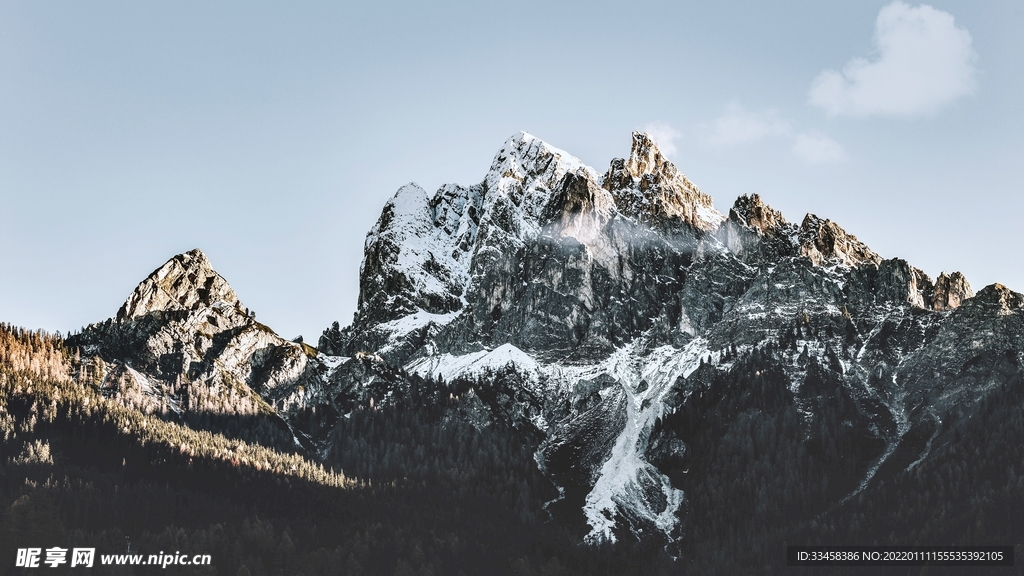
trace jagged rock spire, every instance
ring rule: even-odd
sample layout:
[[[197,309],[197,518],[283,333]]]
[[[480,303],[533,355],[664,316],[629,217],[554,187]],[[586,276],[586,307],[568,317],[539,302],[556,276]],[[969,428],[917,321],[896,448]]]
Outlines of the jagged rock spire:
[[[759,236],[774,235],[787,223],[781,212],[767,205],[758,194],[738,196],[729,214],[729,220],[745,226],[755,231]]]
[[[713,199],[701,191],[669,161],[664,157],[654,140],[646,133],[634,132],[629,159],[613,159],[603,179],[603,186],[612,193],[619,211],[642,222],[654,224],[668,219],[678,219],[700,230],[713,232],[725,218],[713,208]]]
[[[933,304],[934,310],[949,310],[957,307],[965,300],[976,295],[967,280],[960,272],[956,272],[949,274],[942,272],[936,280],[934,289]]]
[[[801,254],[810,259],[816,266],[831,261],[847,266],[855,266],[865,263],[871,263],[878,264],[882,258],[854,236],[849,234],[838,225],[830,220],[820,218],[813,214],[808,213],[801,224],[799,235],[801,250]]]
[[[1024,309],[1024,294],[1018,293],[999,283],[995,283],[982,288],[969,302],[972,309],[983,309],[993,313],[997,316],[1004,316]]]
[[[202,305],[210,306],[220,302],[232,308],[240,306],[237,296],[225,279],[213,269],[205,254],[199,248],[175,256],[148,276],[132,293],[119,310],[116,316],[117,320],[134,319],[153,312],[181,310],[190,310]]]
[[[585,244],[599,234],[604,225],[614,214],[614,201],[609,193],[598,185],[586,170],[581,169],[564,177],[559,188],[555,193],[546,208],[545,219],[555,227],[560,235],[573,236]]]
[[[797,246],[798,226],[786,221],[782,214],[765,203],[758,194],[739,196],[729,212],[729,217],[718,230],[717,235],[730,251],[745,261],[776,261],[782,257],[797,255]]]

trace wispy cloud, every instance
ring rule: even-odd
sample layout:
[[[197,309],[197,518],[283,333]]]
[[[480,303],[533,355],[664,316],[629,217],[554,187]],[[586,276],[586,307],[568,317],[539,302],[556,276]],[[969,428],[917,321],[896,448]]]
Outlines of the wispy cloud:
[[[842,161],[847,157],[843,146],[820,131],[809,131],[797,132],[789,121],[774,110],[767,110],[756,112],[747,110],[735,102],[728,105],[723,113],[713,124],[703,127],[708,145],[715,148],[724,148],[753,143],[761,140],[772,139],[783,142],[790,141],[792,151],[799,159],[809,164],[822,164]]]
[[[709,129],[708,142],[714,147],[723,147],[752,142],[771,136],[787,136],[793,131],[788,122],[781,118],[775,110],[768,110],[761,112],[753,112],[746,110],[737,103],[732,103],[727,106],[723,115],[719,117]]]
[[[798,157],[809,164],[822,164],[842,161],[846,159],[846,154],[842,145],[820,132],[812,131],[799,134],[794,138],[793,151]]]
[[[677,151],[675,140],[681,136],[679,132],[670,126],[661,122],[647,123],[641,130],[646,133],[657,143],[660,150],[665,156],[674,156]]]
[[[877,17],[874,38],[876,53],[872,59],[852,58],[841,71],[825,70],[813,81],[809,94],[809,102],[832,115],[866,116],[871,115],[916,116],[933,114],[958,99],[973,92],[975,88],[975,56],[969,31],[956,26],[953,15],[926,5],[913,7],[901,1],[895,1],[881,9]]]

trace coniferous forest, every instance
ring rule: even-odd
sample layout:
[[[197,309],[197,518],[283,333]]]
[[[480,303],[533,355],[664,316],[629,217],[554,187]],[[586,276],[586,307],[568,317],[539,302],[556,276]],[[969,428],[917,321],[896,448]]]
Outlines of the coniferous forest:
[[[669,571],[670,560],[655,547],[635,545],[606,550],[582,548],[574,535],[549,522],[542,505],[554,492],[533,465],[532,451],[504,429],[478,429],[457,417],[458,402],[421,381],[422,394],[385,408],[360,410],[334,432],[339,438],[324,464],[274,446],[272,433],[268,446],[235,437],[231,422],[221,431],[193,428],[166,415],[146,414],[104,397],[94,384],[78,377],[79,361],[59,337],[4,326],[0,334],[0,425],[4,435],[0,453],[0,554],[3,573],[14,573],[15,548],[31,546],[96,547],[98,553],[123,553],[127,543],[140,552],[178,551],[213,555],[213,566],[167,568],[186,574],[612,574]],[[131,573],[127,567],[96,567],[95,573]]]
[[[388,369],[410,383],[408,396],[354,411],[332,428],[328,452],[315,456],[285,441],[269,415],[205,418],[158,411],[147,413],[120,396],[109,396],[61,337],[4,326],[0,330],[0,554],[3,573],[12,573],[16,547],[95,547],[99,553],[180,551],[213,555],[212,566],[166,568],[179,573],[243,575],[272,574],[511,574],[515,575],[785,573],[785,544],[1015,544],[1024,542],[1024,382],[1014,372],[958,425],[927,430],[933,457],[855,493],[856,484],[878,449],[843,422],[857,416],[848,399],[828,393],[830,368],[813,365],[799,394],[820,403],[814,426],[804,427],[771,345],[744,356],[729,373],[700,369],[693,377],[700,387],[657,424],[653,436],[683,439],[691,451],[659,464],[687,497],[679,541],[620,539],[616,544],[581,546],[580,520],[549,513],[544,505],[558,495],[533,461],[536,440],[500,422],[480,427],[473,413],[497,399],[487,381],[436,382]],[[831,568],[828,573],[922,574],[913,568]],[[95,566],[94,573],[133,574],[127,566]],[[1014,568],[985,568],[985,573],[1021,573]]]

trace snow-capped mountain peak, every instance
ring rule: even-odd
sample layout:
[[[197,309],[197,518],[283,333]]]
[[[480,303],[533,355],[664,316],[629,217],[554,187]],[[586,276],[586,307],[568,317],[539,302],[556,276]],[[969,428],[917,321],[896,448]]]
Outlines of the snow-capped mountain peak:
[[[235,293],[198,249],[174,257],[139,284],[115,318],[91,326],[67,341],[82,350],[83,362],[108,367],[97,383],[105,394],[149,412],[258,417],[312,455],[342,451],[356,429],[339,424],[396,408],[417,410],[421,402],[442,428],[452,423],[500,430],[533,453],[532,462],[560,494],[544,507],[589,543],[654,537],[670,546],[710,527],[714,539],[726,529],[717,516],[732,513],[738,525],[770,523],[786,510],[796,510],[802,526],[825,517],[885,485],[912,481],[933,455],[958,443],[966,422],[1019,393],[1024,363],[1024,296],[996,283],[975,293],[961,273],[941,273],[935,281],[903,259],[882,257],[831,220],[808,214],[798,226],[755,195],[738,197],[727,217],[661,153],[649,135],[634,133],[629,158],[614,160],[603,178],[578,159],[524,132],[506,141],[479,184],[446,184],[431,194],[412,182],[398,189],[365,239],[358,310],[352,325],[326,329],[316,350],[300,342],[286,342],[242,307]],[[725,510],[734,493],[743,512]],[[359,454],[370,463],[379,454]]]
[[[557,148],[526,132],[519,132],[508,139],[495,156],[485,178],[484,182],[489,189],[496,189],[500,180],[504,178],[511,178],[528,187],[535,181],[549,190],[567,173],[583,168],[588,168],[582,161],[561,149]]]
[[[443,379],[484,379],[494,417],[535,431],[543,437],[535,457],[543,472],[564,490],[565,505],[582,513],[590,527],[589,541],[615,539],[618,531],[657,532],[672,541],[680,532],[678,509],[685,500],[680,483],[689,448],[675,409],[707,391],[710,382],[756,379],[770,366],[777,399],[792,403],[812,436],[821,430],[816,419],[836,407],[825,403],[830,394],[842,396],[843,417],[866,438],[874,461],[855,470],[862,487],[899,448],[912,416],[896,401],[935,387],[914,375],[936,372],[908,367],[948,362],[950,343],[971,335],[980,348],[989,330],[1000,329],[1006,342],[1024,341],[1024,330],[1018,330],[1021,298],[1004,288],[986,288],[976,298],[961,273],[942,274],[934,284],[924,272],[897,258],[884,259],[833,221],[809,214],[796,225],[755,195],[738,197],[727,218],[714,209],[712,200],[667,160],[649,136],[636,131],[628,158],[613,160],[603,177],[574,157],[523,132],[506,141],[481,183],[472,186],[444,185],[431,197],[417,187],[403,187],[388,204],[367,240],[359,312],[351,327],[326,331],[320,349],[337,354],[371,353],[411,372]],[[678,421],[676,431],[662,425],[665,419]]]

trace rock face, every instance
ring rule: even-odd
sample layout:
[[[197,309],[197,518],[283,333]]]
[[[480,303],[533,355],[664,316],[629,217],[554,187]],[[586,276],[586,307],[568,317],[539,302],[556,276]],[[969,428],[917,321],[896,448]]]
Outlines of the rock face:
[[[745,195],[738,198],[730,210],[728,218],[719,230],[718,237],[728,250],[743,260],[753,262],[772,262],[786,256],[793,256],[798,253],[799,239],[799,228],[795,225],[787,222],[781,213],[764,203],[758,194],[749,196]]]
[[[1023,343],[1017,294],[992,286],[975,296],[961,274],[943,274],[935,281],[902,259],[885,259],[832,221],[809,214],[796,226],[756,195],[739,197],[726,218],[714,209],[712,201],[670,163],[647,134],[634,133],[628,159],[614,159],[602,176],[567,154],[525,134],[515,135],[498,153],[482,183],[467,187],[446,184],[431,197],[417,187],[399,190],[367,237],[359,309],[351,327],[325,331],[319,348],[341,354],[368,351],[414,374],[446,380],[483,377],[518,399],[515,417],[507,404],[489,407],[540,434],[537,463],[564,492],[551,509],[586,520],[588,541],[614,540],[625,533],[658,534],[672,542],[684,528],[686,464],[699,457],[679,430],[677,411],[706,396],[708,383],[742,378],[743,370],[769,371],[785,381],[782,397],[800,415],[808,444],[834,441],[828,422],[845,422],[860,449],[845,471],[849,492],[863,490],[881,470],[927,456],[915,439],[952,407],[950,385],[977,401],[982,379],[953,377],[975,354],[969,346],[953,357],[944,352],[959,342],[977,342],[978,350],[1006,350],[1020,358]],[[498,372],[516,376],[510,385]]]
[[[323,369],[315,351],[310,347],[284,340],[269,328],[257,322],[253,313],[243,306],[226,280],[212,268],[206,256],[197,249],[174,257],[147,277],[132,293],[113,319],[90,326],[70,340],[71,344],[81,346],[87,354],[95,354],[121,364],[137,385],[156,401],[173,410],[200,410],[217,413],[248,414],[273,412],[273,406],[305,405],[315,396]]]
[[[472,388],[472,425],[509,425],[536,449],[535,461],[563,495],[547,507],[555,517],[584,528],[580,536],[589,542],[655,537],[670,545],[687,532],[688,509],[720,502],[723,494],[702,484],[701,473],[721,484],[709,454],[728,444],[740,451],[723,457],[764,464],[773,458],[791,458],[781,472],[799,474],[827,509],[928,459],[943,432],[972,415],[994,389],[1021,378],[1024,361],[1024,297],[998,284],[974,293],[961,273],[941,274],[935,281],[903,259],[881,257],[834,222],[809,214],[797,226],[756,195],[739,197],[726,216],[662,154],[648,135],[634,133],[628,159],[614,159],[603,175],[568,154],[522,132],[504,143],[481,182],[469,186],[445,185],[431,195],[413,183],[399,189],[366,237],[357,312],[350,326],[331,325],[319,340],[319,350],[283,339],[258,322],[199,250],[174,257],[140,284],[113,319],[91,326],[70,341],[134,384],[133,400],[171,409],[279,415],[312,454],[328,450],[332,423],[356,409],[379,407],[428,380]],[[766,502],[752,509],[764,512],[779,503]]]
[[[136,288],[119,310],[116,317],[117,321],[134,320],[153,312],[186,311],[217,304],[219,309],[237,308],[240,304],[234,292],[225,280],[213,270],[207,258],[200,250],[196,249],[174,257],[155,271]]]
[[[807,214],[801,225],[799,233],[801,254],[817,265],[828,263],[835,263],[846,266],[854,266],[864,263],[877,263],[882,259],[854,236],[847,233],[835,223],[828,220],[823,220],[812,214]]]
[[[670,162],[663,156],[655,143],[646,133],[634,132],[631,152],[628,159],[614,159],[603,179],[604,187],[612,193],[618,210],[625,216],[635,219],[641,223],[656,227],[668,220],[675,220],[706,232],[716,230],[723,218],[714,208],[711,197],[703,193]]]
[[[326,332],[319,345],[322,350],[344,354],[371,349],[394,362],[403,363],[414,350],[445,330],[449,344],[468,350],[510,342],[524,349],[561,354],[567,351],[602,353],[650,328],[654,322],[684,323],[681,303],[672,297],[700,241],[724,220],[705,195],[665,159],[649,136],[635,133],[629,159],[615,159],[604,178],[578,160],[524,133],[512,137],[497,155],[483,183],[471,187],[443,186],[432,199],[405,186],[389,203],[368,237],[361,284],[360,306],[353,324],[346,332]],[[514,305],[524,299],[540,303],[532,308]],[[407,319],[400,327],[392,323],[399,317]],[[426,288],[439,297],[424,297]],[[405,280],[415,275],[421,282]]]
[[[937,310],[951,310],[959,306],[966,300],[974,296],[974,292],[964,276],[958,272],[954,272],[952,275],[942,272],[937,279],[935,285],[933,295],[933,307]]]
[[[499,275],[512,271],[502,269],[503,255],[497,248],[516,250],[530,244],[542,231],[542,214],[552,192],[566,174],[586,168],[579,160],[523,132],[510,138],[495,157],[484,181],[472,186],[445,185],[431,198],[416,184],[405,185],[387,204],[380,218],[367,236],[364,261],[361,268],[359,305],[353,323],[343,331],[325,333],[318,346],[325,352],[350,356],[360,351],[377,351],[393,361],[401,361],[430,338],[473,298],[470,279],[476,275]]]

